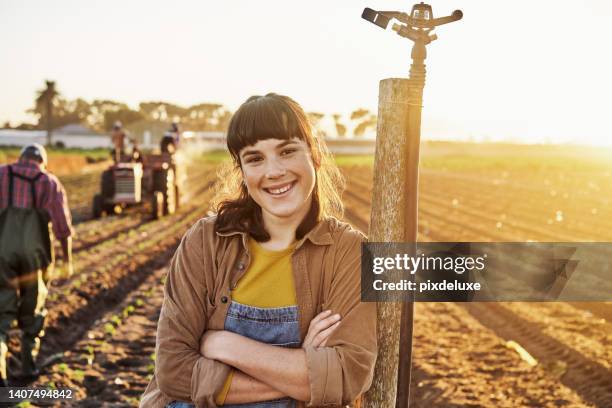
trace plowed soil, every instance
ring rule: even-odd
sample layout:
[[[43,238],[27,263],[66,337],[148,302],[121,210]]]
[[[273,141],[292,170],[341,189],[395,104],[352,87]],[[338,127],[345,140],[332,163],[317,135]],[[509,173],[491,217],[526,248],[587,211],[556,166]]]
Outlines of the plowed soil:
[[[48,304],[49,313],[39,361],[45,368],[35,385],[75,388],[77,400],[56,404],[73,406],[136,406],[153,370],[156,323],[163,295],[162,286],[167,264],[183,233],[199,218],[206,215],[215,177],[215,164],[198,161],[189,166],[189,194],[178,213],[158,221],[150,221],[147,215],[136,212],[90,221],[87,216],[76,226],[75,257],[75,275],[68,279],[57,279],[51,287]],[[415,313],[413,372],[411,390],[412,407],[572,407],[612,407],[612,323],[609,319],[612,304],[527,303],[487,304],[417,303]],[[512,171],[489,169],[452,171],[436,168],[423,170],[421,177],[419,239],[425,241],[484,241],[541,240],[612,240],[611,179],[599,170],[590,177],[547,171]],[[345,199],[347,220],[366,233],[369,221],[372,169],[368,165],[344,168],[349,181]],[[12,359],[12,371],[18,371],[16,360]],[[518,351],[526,351],[534,360],[530,360]]]

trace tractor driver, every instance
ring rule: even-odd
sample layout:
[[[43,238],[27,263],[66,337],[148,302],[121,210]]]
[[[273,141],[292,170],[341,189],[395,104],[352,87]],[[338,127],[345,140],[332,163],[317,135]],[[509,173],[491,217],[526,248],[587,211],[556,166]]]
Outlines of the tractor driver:
[[[118,120],[114,125],[111,134],[111,138],[114,148],[113,152],[113,156],[115,163],[119,163],[121,159],[121,156],[125,154],[125,142],[127,136],[125,132],[122,128],[122,123]]]
[[[177,150],[180,139],[180,130],[177,122],[173,122],[168,130],[164,134],[161,141],[160,147],[162,153],[167,153],[174,154]]]
[[[0,386],[7,386],[7,373],[8,333],[12,323],[16,319],[22,332],[21,345],[22,377],[27,378],[36,377],[39,373],[34,360],[40,342],[39,336],[43,328],[46,312],[44,304],[47,293],[46,284],[53,267],[52,245],[49,225],[51,221],[53,233],[61,243],[65,270],[68,276],[72,274],[71,239],[71,217],[64,188],[55,176],[45,170],[47,163],[47,154],[44,147],[38,144],[31,144],[22,150],[18,162],[0,167]]]

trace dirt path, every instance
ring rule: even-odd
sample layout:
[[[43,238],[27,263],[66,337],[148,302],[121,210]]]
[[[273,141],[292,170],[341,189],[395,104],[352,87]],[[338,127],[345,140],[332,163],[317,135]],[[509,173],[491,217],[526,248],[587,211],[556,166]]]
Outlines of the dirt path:
[[[162,283],[167,267],[157,269],[147,277],[145,281],[124,300],[99,318],[83,338],[76,343],[70,350],[63,353],[61,363],[54,364],[45,375],[40,378],[39,383],[44,384],[52,382],[57,386],[64,386],[76,389],[77,403],[67,405],[83,407],[114,406],[136,406],[153,372],[156,326],[163,298]]]

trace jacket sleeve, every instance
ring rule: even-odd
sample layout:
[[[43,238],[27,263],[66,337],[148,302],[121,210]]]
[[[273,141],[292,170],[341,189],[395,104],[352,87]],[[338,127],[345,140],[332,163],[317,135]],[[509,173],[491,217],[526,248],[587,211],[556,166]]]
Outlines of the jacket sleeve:
[[[47,198],[43,206],[47,211],[50,217],[54,234],[56,238],[61,239],[72,235],[72,222],[71,215],[67,199],[67,195],[63,186],[55,176],[49,174],[49,186]]]
[[[360,267],[362,235],[354,231],[345,231],[340,239],[336,244],[333,279],[323,307],[341,315],[342,322],[328,340],[326,348],[306,348],[306,355],[310,380],[311,398],[307,406],[336,406],[349,404],[369,389],[372,381],[377,352],[376,335],[376,303],[360,303],[361,287],[361,274]]]
[[[205,358],[199,353],[200,340],[207,327],[207,309],[208,305],[205,273],[212,273],[212,254],[208,254],[204,242],[201,221],[187,232],[173,258],[170,267],[164,289],[164,299],[160,315],[157,334],[155,374],[160,391],[169,398],[181,401],[193,402],[199,407],[216,407],[215,396],[221,389],[230,371],[230,367],[217,361]]]

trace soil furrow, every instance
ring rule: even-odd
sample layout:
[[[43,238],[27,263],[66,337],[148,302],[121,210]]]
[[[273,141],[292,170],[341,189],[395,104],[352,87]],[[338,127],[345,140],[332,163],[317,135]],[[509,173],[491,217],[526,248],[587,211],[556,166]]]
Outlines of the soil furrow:
[[[583,399],[597,406],[605,407],[612,405],[612,371],[597,362],[587,358],[578,352],[544,333],[539,325],[525,320],[501,305],[496,303],[468,303],[461,305],[484,325],[492,330],[503,339],[516,341],[538,360],[547,365],[556,365],[563,368],[558,380],[570,388],[576,390]]]
[[[589,311],[594,315],[602,318],[611,323],[612,323],[612,302],[570,302],[569,304],[576,308],[583,310]]]
[[[488,182],[483,186],[474,186],[472,182],[468,184],[453,185],[452,188],[427,188],[443,181],[435,178],[443,177],[444,173],[434,172],[424,172],[424,179],[421,184],[421,200],[426,201],[434,200],[450,211],[470,212],[481,222],[481,215],[491,222],[491,227],[496,228],[499,221],[505,230],[516,230],[521,233],[520,240],[532,239],[555,242],[560,241],[576,241],[609,240],[609,229],[601,228],[606,222],[600,217],[595,217],[586,225],[584,216],[592,211],[593,206],[589,204],[585,209],[573,211],[580,215],[580,222],[569,221],[578,218],[571,212],[565,212],[565,219],[563,223],[554,222],[550,224],[544,220],[555,218],[555,210],[568,205],[551,204],[548,212],[540,211],[544,207],[543,200],[547,197],[537,198],[525,194],[530,189],[526,188],[516,192],[509,192],[501,186]],[[367,194],[372,185],[367,177],[356,176],[351,179],[351,184],[362,187]],[[524,197],[519,201],[512,200],[517,196]],[[508,199],[500,201],[500,195]],[[490,214],[501,214],[497,218]],[[436,191],[433,195],[426,191]],[[470,211],[466,206],[477,210]],[[523,235],[526,231],[530,235]],[[458,202],[456,206],[451,203]]]
[[[36,383],[42,385],[52,382],[57,386],[71,387],[76,390],[77,400],[69,406],[96,407],[101,405],[126,406],[136,406],[153,372],[154,360],[156,327],[163,298],[162,282],[168,268],[162,267],[155,270],[119,304],[102,315],[82,338],[69,350],[62,353],[61,362],[51,365]]]
[[[550,359],[551,352],[545,347],[551,347],[564,356],[571,356],[568,364],[572,369],[572,374],[562,383],[577,392],[585,400],[597,406],[608,406],[611,401],[612,383],[609,379],[612,374],[607,368],[598,363],[586,358],[575,350],[564,345],[538,330],[533,330],[531,326],[528,331],[523,331],[523,335],[531,336],[531,341],[526,341],[526,338],[514,338],[531,353],[534,344],[543,349],[536,354],[537,358],[548,356],[549,364],[554,364],[554,360]],[[513,334],[515,330],[525,330],[518,325],[524,321],[511,311],[503,310],[507,320],[500,319],[499,316],[491,317],[484,313],[471,313],[481,324],[492,329],[499,335],[500,333],[489,325],[496,324]],[[355,212],[347,211],[347,217],[350,222],[355,222],[367,225],[363,212]],[[469,312],[471,307],[475,309],[489,304],[481,303],[470,303],[464,305]],[[431,390],[426,393],[430,398],[434,394],[437,398],[446,393]],[[355,195],[362,205],[366,200],[362,197]],[[499,305],[491,304],[495,308],[499,308]],[[514,339],[502,335],[501,338]],[[353,195],[349,194],[353,200]],[[527,321],[528,325],[533,325]]]

